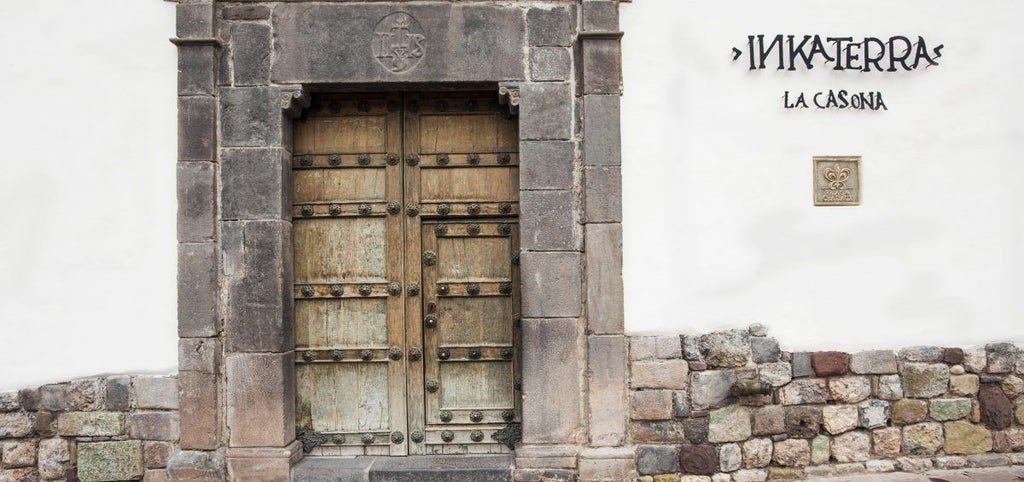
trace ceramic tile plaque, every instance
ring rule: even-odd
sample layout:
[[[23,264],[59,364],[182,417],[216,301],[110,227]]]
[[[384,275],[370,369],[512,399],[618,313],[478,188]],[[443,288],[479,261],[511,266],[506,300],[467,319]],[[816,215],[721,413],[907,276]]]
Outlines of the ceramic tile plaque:
[[[814,205],[819,206],[854,206],[860,204],[860,174],[859,169],[861,157],[857,156],[814,156],[813,161],[814,185]]]

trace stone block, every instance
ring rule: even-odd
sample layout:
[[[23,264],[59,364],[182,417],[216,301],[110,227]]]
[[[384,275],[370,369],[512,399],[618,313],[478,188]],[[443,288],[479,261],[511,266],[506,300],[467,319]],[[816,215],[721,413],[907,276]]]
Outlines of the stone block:
[[[575,149],[573,141],[522,141],[520,145],[520,185],[522,190],[572,190],[574,179]]]
[[[709,418],[708,441],[714,443],[743,441],[751,437],[751,419],[750,408],[739,406],[731,406],[711,411]]]
[[[127,417],[126,428],[128,436],[133,439],[167,441],[177,441],[180,433],[180,423],[179,414],[175,412],[133,412]]]
[[[790,437],[797,438],[812,438],[818,434],[823,422],[823,411],[822,407],[816,406],[790,406],[785,408],[785,418],[786,432]]]
[[[143,443],[144,457],[144,466],[148,469],[156,469],[165,468],[174,450],[174,444],[170,442],[156,441],[147,441]]]
[[[560,46],[571,46],[574,38],[573,28],[575,15],[572,9],[560,6],[556,7],[540,6],[530,9],[527,13],[527,23],[529,30],[529,45],[534,46],[545,46],[549,45]]]
[[[284,2],[275,5],[272,20],[275,31],[275,54],[272,66],[272,79],[279,84],[313,83],[436,82],[489,82],[525,79],[526,38],[524,16],[520,5],[471,2],[424,2],[415,4],[391,2],[300,3]],[[399,10],[409,15],[411,33],[424,36],[424,51],[418,62],[408,65],[400,65],[387,58],[375,59],[373,52],[378,37],[372,32],[392,28],[397,17],[387,17]],[[571,46],[571,34],[565,27],[560,32],[540,32],[545,22],[536,23],[531,19],[529,27],[540,35],[565,36],[564,46]],[[567,8],[554,8],[567,23],[571,18]],[[551,29],[561,22],[548,22]],[[556,45],[549,42],[534,45]]]
[[[685,360],[675,359],[673,360],[652,360],[636,361],[632,363],[630,385],[632,389],[650,388],[685,389],[688,384],[688,365]]]
[[[702,362],[704,359],[700,349],[699,343],[700,337],[693,335],[680,335],[682,343],[683,356],[687,361]]]
[[[180,371],[179,376],[179,382],[181,389],[180,414],[180,446],[186,450],[212,450],[218,448],[220,436],[220,427],[218,395],[218,375],[195,371]]]
[[[968,455],[966,458],[970,467],[978,468],[987,467],[999,467],[1008,465],[1010,462],[1010,458],[1005,454],[982,453],[980,454]]]
[[[928,410],[928,406],[927,402],[922,400],[903,399],[892,402],[892,419],[894,424],[903,425],[921,422],[927,418]]]
[[[932,422],[925,422],[904,427],[903,432],[903,440],[902,453],[907,454],[921,456],[934,454],[943,447],[944,442],[943,433],[943,428],[941,424]]]
[[[584,174],[584,218],[586,223],[611,222],[616,223],[622,221],[622,191],[621,168],[613,166],[597,166],[595,167],[586,167]]]
[[[210,96],[214,94],[215,80],[215,71],[217,64],[217,52],[215,47],[211,45],[179,45],[178,50],[178,73],[177,86],[179,95],[189,95]]]
[[[740,469],[742,466],[743,457],[742,450],[739,444],[735,443],[731,443],[720,446],[719,453],[720,468],[721,472],[734,472]]]
[[[243,87],[239,88],[222,88],[220,97],[222,145],[226,147],[281,147],[283,142],[283,116],[278,89],[269,87]]]
[[[583,73],[583,94],[622,94],[622,77],[620,40],[616,38],[587,38],[581,42]]]
[[[821,408],[823,419],[824,428],[831,434],[835,435],[850,431],[859,426],[859,412],[856,406],[846,405],[828,405]],[[798,407],[789,407],[792,409]]]
[[[201,242],[213,240],[215,232],[215,217],[216,203],[215,180],[215,169],[213,164],[209,162],[178,162],[177,167],[177,197],[178,201],[177,220],[177,237],[179,242]]]
[[[811,353],[807,352],[797,352],[792,354],[791,361],[792,369],[794,378],[799,377],[806,377],[813,376],[814,373],[811,361]]]
[[[980,406],[980,420],[986,426],[994,430],[1002,430],[1009,427],[1012,423],[1013,419],[1013,407],[1012,403],[999,386],[995,384],[983,384],[979,391],[977,400]]]
[[[672,390],[646,390],[630,392],[630,412],[632,420],[668,420],[672,418]]]
[[[929,402],[929,414],[931,418],[937,421],[947,421],[963,419],[968,415],[972,407],[972,403],[971,399],[965,398],[953,398],[951,399],[934,399]]]
[[[629,336],[629,360],[641,360],[655,358],[656,354],[656,337],[652,336]]]
[[[692,410],[688,391],[684,390],[673,391],[673,417],[678,418],[688,417],[692,414]]]
[[[530,68],[531,80],[538,81],[564,81],[569,79],[573,66],[570,49],[565,47],[535,47],[530,49]]]
[[[993,450],[997,452],[1024,452],[1024,428],[1016,427],[993,433]]]
[[[987,364],[987,354],[984,346],[972,346],[963,349],[963,355],[964,356],[963,363],[966,371],[973,373],[980,373],[984,372]]]
[[[573,108],[574,100],[570,84],[564,83],[530,83],[521,85],[520,96],[520,118],[531,120],[520,124],[520,138],[524,140],[558,140],[571,139],[573,132]]]
[[[679,453],[679,465],[683,473],[699,475],[710,475],[718,472],[720,464],[718,452],[714,445],[693,445],[685,444],[678,447]]]
[[[780,387],[789,383],[792,379],[792,371],[790,363],[786,362],[776,362],[772,363],[763,363],[758,365],[758,379],[775,387]]]
[[[133,385],[135,393],[136,406],[141,409],[161,409],[170,410],[179,408],[178,395],[178,383],[176,377],[160,376],[136,376],[133,381]]]
[[[226,462],[222,452],[180,450],[173,453],[167,467],[168,474],[171,480],[204,481],[219,481],[227,479]]]
[[[217,313],[218,292],[217,283],[217,265],[215,247],[213,242],[205,243],[182,243],[178,245],[177,305],[178,309],[178,336],[183,337],[202,337],[217,336],[220,330],[220,319]]]
[[[944,394],[947,390],[949,383],[949,367],[944,364],[906,363],[903,369],[903,386],[906,397],[913,398],[929,398]]]
[[[37,448],[35,440],[29,440],[25,441],[13,441],[0,444],[0,452],[2,452],[2,458],[0,461],[4,468],[8,468],[31,467],[36,465],[37,455]]]
[[[831,457],[837,461],[842,463],[851,462],[863,462],[870,458],[871,439],[868,433],[860,431],[854,431],[838,435],[833,438],[831,442]]]
[[[578,467],[579,477],[582,480],[632,480],[636,475],[636,463],[631,455],[629,458],[585,458],[581,456]]]
[[[829,394],[826,384],[826,380],[822,379],[795,379],[790,383],[779,389],[780,400],[782,404],[787,405],[812,404],[822,404],[827,402]]]
[[[899,470],[909,472],[921,472],[933,468],[933,463],[931,459],[926,457],[900,457],[896,459],[896,465]]]
[[[211,374],[219,372],[221,357],[221,344],[219,338],[180,338],[178,345],[178,367],[179,371],[192,371]]]
[[[579,413],[579,388],[578,373],[580,360],[576,347],[578,332],[577,322],[573,319],[524,319],[522,323],[523,357],[523,439],[525,443],[564,443],[570,441],[578,427]]]
[[[728,330],[701,335],[698,341],[698,348],[710,368],[733,368],[745,366],[750,361],[751,355],[748,334],[746,330]]]
[[[619,21],[618,2],[607,0],[583,1],[583,27],[584,31],[592,31],[609,32],[618,30],[619,26]]]
[[[684,429],[686,441],[692,444],[702,444],[707,442],[708,429],[709,425],[709,419],[706,415],[702,417],[686,419],[681,422]]]
[[[685,429],[687,423],[698,419],[685,419],[683,420],[651,421],[643,421],[635,422],[630,424],[630,440],[634,443],[681,443],[685,442],[698,443],[702,441],[694,442],[689,438],[696,433]],[[704,418],[704,433],[706,439],[706,418]]]
[[[733,482],[762,482],[768,480],[768,471],[764,469],[743,469],[733,473],[732,478]]]
[[[986,372],[991,373],[1009,373],[1014,370],[1016,363],[1016,349],[1012,343],[990,343],[985,346],[987,358],[987,365]]]
[[[221,15],[224,20],[235,21],[248,21],[265,20],[270,18],[271,14],[269,7],[262,5],[241,5],[237,6],[226,6],[222,8]]]
[[[779,347],[778,341],[773,338],[757,336],[751,336],[750,340],[753,363],[766,363],[779,362],[781,355],[781,351]]]
[[[621,138],[620,105],[621,99],[619,95],[585,95],[583,99],[584,121],[584,163],[588,166],[621,166]]]
[[[892,458],[897,457],[900,453],[902,442],[902,432],[900,428],[896,427],[888,427],[871,431],[872,439],[873,453],[879,457]]]
[[[579,253],[563,252],[523,252],[521,256],[521,268],[523,311],[523,317],[548,318],[576,317],[581,315],[581,264],[582,258]]]
[[[215,160],[216,128],[216,105],[214,97],[204,96],[178,97],[178,160],[185,161],[211,161]]]
[[[719,407],[726,403],[730,398],[730,389],[737,379],[734,370],[706,370],[692,373],[691,393],[694,409],[702,410]]]
[[[850,363],[850,355],[842,352],[828,351],[822,352],[815,352],[811,354],[811,362],[815,373],[819,376],[831,376],[844,375],[849,371]]]
[[[1005,394],[1010,398],[1014,398],[1024,393],[1024,380],[1015,375],[1008,375],[1003,380],[1001,386]]]
[[[752,433],[755,435],[772,435],[786,433],[785,416],[785,411],[784,407],[777,405],[769,405],[758,408],[753,411],[753,422]]]
[[[663,335],[655,337],[656,357],[660,359],[677,359],[682,358],[682,350],[679,336],[675,335]]]
[[[544,191],[522,191],[520,195],[521,216],[520,225],[520,237],[521,249],[529,251],[575,251],[580,249],[579,230],[574,213],[574,196],[571,190],[546,190]]]
[[[100,379],[91,378],[70,381],[67,385],[66,401],[68,410],[79,411],[94,411],[101,408],[103,400],[103,384]]]
[[[891,350],[872,350],[870,351],[864,351],[852,354],[850,361],[850,369],[853,373],[860,374],[896,374],[898,370],[896,353]]]
[[[641,445],[637,448],[636,463],[638,473],[642,475],[653,475],[678,472],[679,467],[679,456],[678,451],[674,446],[652,445]]]
[[[13,408],[9,410],[2,410],[5,411],[17,411],[19,408],[27,411],[36,411],[41,409],[40,404],[40,390],[34,387],[32,388],[24,388],[16,392],[18,398],[16,402],[20,404],[18,408]],[[10,401],[7,402],[7,407],[13,407],[14,403]]]
[[[194,3],[181,3],[176,6],[176,33],[179,38],[213,38],[213,7],[212,2],[198,2]]]
[[[67,400],[67,384],[52,384],[39,387],[39,408],[43,410],[54,412],[61,412],[68,409]]]
[[[993,440],[992,433],[983,426],[975,425],[965,421],[953,421],[944,424],[945,438],[945,452],[948,454],[977,454],[991,451],[993,447]]]
[[[598,334],[621,334],[624,326],[623,301],[622,254],[622,224],[587,224],[585,228],[587,293],[586,302],[588,331]],[[675,345],[679,347],[679,338],[675,336]]]
[[[284,481],[290,479],[290,463],[288,457],[254,457],[236,458],[229,456],[227,462],[229,480],[246,481],[251,480]],[[385,476],[381,480],[389,480]]]
[[[856,403],[865,399],[871,395],[871,383],[869,377],[858,376],[832,377],[828,382],[830,397],[835,400],[842,403]]]
[[[819,435],[811,439],[811,452],[810,463],[816,465],[828,463],[831,456],[831,439],[826,435]]]
[[[40,440],[38,447],[38,464],[40,476],[45,480],[63,479],[67,473],[67,469],[70,467],[71,455],[71,449],[70,444],[67,440],[60,438],[47,439]]]
[[[872,429],[887,426],[891,417],[891,406],[889,402],[880,400],[867,400],[859,404],[858,407],[860,413],[861,425],[863,428]]]
[[[230,447],[283,447],[295,438],[294,381],[293,352],[278,354],[240,354],[228,356],[226,360],[227,382],[227,425],[230,430]]]
[[[621,446],[626,430],[627,409],[626,402],[627,398],[626,387],[627,374],[626,357],[626,340],[624,336],[590,336],[588,345],[589,393],[590,442],[592,446]]]
[[[963,362],[964,356],[964,351],[959,348],[943,348],[943,354],[941,360],[945,363],[952,365],[959,364]]]
[[[943,356],[944,350],[942,347],[934,346],[915,346],[899,350],[899,355],[900,359],[910,362],[936,362],[941,360]]]
[[[1013,410],[1014,412],[1015,418],[1018,424],[1024,425],[1024,398],[1015,401]]]
[[[84,436],[88,437],[101,436],[115,436],[124,434],[125,414],[118,412],[69,412],[58,415],[58,433],[62,436]]]
[[[230,26],[231,44],[231,51],[233,63],[233,78],[235,86],[255,86],[268,84],[270,75],[271,59],[269,53],[273,51],[271,40],[271,30],[269,25],[245,22],[247,23],[235,23]]]
[[[227,277],[228,298],[225,325],[225,347],[228,352],[280,352],[292,349],[294,345],[291,241],[290,224],[284,221],[223,222],[222,237],[224,272]]]
[[[902,379],[899,375],[884,375],[879,377],[874,392],[876,397],[885,400],[895,400],[902,399],[904,395]]]
[[[742,444],[742,464],[744,468],[762,468],[767,466],[771,461],[773,450],[773,442],[768,438],[755,438],[747,441]]]
[[[809,464],[811,457],[810,444],[808,440],[804,439],[787,439],[782,441],[776,442],[774,446],[773,461],[777,464],[784,467],[802,467]]]
[[[56,416],[51,412],[39,411],[34,413],[33,420],[33,431],[36,437],[50,437],[55,436],[57,432],[56,421]]]
[[[84,443],[78,444],[78,477],[82,482],[124,480],[134,480],[142,477],[144,472],[141,441],[131,440],[127,441]]]
[[[131,406],[131,378],[128,376],[116,376],[107,378],[105,382],[104,399],[104,405],[107,410],[114,411],[127,411]]]
[[[221,154],[221,218],[227,220],[250,219],[275,219],[290,220],[292,199],[290,182],[291,160],[287,150],[280,148],[242,149],[222,149]]]

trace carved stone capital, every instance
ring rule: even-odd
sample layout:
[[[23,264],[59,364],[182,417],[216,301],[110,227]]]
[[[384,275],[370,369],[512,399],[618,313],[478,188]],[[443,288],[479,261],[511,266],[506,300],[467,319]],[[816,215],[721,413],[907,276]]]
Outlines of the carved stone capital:
[[[299,117],[303,109],[309,107],[311,103],[311,97],[305,87],[298,85],[296,86],[289,86],[281,88],[281,107],[285,114],[291,118]]]
[[[499,83],[499,103],[508,107],[510,113],[514,115],[518,113],[518,109],[520,102],[520,88],[519,84],[513,83]]]

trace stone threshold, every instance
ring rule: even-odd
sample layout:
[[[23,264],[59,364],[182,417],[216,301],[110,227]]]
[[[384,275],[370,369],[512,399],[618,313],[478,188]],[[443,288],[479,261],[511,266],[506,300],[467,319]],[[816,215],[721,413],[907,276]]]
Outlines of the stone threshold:
[[[425,456],[388,457],[383,456],[339,457],[306,457],[292,468],[292,480],[296,482],[496,482],[512,482],[514,459],[512,455],[431,455]]]

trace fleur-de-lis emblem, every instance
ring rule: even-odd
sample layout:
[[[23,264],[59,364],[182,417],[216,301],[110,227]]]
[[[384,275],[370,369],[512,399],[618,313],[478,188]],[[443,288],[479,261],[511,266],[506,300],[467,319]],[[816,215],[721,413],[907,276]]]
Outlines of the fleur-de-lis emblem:
[[[833,167],[824,169],[823,171],[825,179],[829,181],[829,190],[840,190],[845,188],[845,184],[851,174],[851,170],[848,168],[841,168],[837,162]]]

